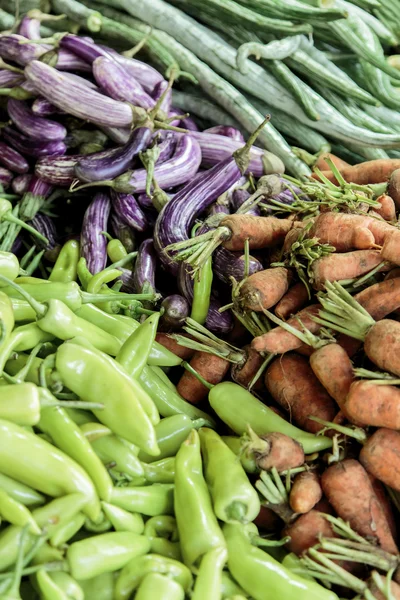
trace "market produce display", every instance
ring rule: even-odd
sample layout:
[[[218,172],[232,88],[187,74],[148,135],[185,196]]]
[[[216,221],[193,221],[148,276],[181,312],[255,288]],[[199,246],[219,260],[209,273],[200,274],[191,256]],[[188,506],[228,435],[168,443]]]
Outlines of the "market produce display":
[[[392,600],[400,598],[400,561],[397,526],[400,503],[400,232],[398,224],[400,205],[400,63],[396,52],[400,30],[397,0],[242,0],[111,0],[0,1],[0,598],[7,600],[340,600]]]

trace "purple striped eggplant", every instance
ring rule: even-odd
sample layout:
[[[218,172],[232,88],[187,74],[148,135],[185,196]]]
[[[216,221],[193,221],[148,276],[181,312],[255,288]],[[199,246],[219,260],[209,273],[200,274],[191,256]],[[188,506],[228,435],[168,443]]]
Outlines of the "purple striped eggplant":
[[[154,88],[159,82],[164,81],[163,76],[155,69],[149,65],[136,59],[125,57],[121,55],[113,55],[116,61],[124,67],[127,72],[139,82],[147,93],[152,94]]]
[[[213,166],[231,155],[235,151],[243,147],[242,143],[225,136],[202,132],[195,132],[191,131],[190,135],[196,138],[200,145],[202,153],[202,166],[207,167]],[[281,160],[273,154],[256,146],[252,146],[250,153],[250,161],[248,169],[255,177],[259,177],[266,173],[284,173],[284,166]]]
[[[71,155],[67,156],[46,156],[42,157],[36,162],[35,169],[35,175],[47,183],[61,187],[69,187],[75,179],[75,167],[77,163],[82,157],[81,155]]]
[[[153,202],[152,197],[151,197],[144,193],[137,195],[137,200],[139,205],[145,210],[154,209],[154,205]],[[175,195],[173,194],[163,192],[163,193],[167,200],[168,201]]]
[[[117,193],[112,190],[111,197],[113,210],[125,224],[136,231],[142,232],[148,229],[148,222],[145,215],[135,199],[132,195]]]
[[[32,174],[27,173],[23,174],[14,177],[11,184],[11,188],[14,193],[21,196],[27,192],[32,178]]]
[[[50,103],[47,99],[42,97],[37,97],[33,102],[31,108],[33,113],[37,116],[44,117],[56,114],[63,114],[63,111],[60,111],[57,107]]]
[[[117,63],[111,57],[101,56],[94,61],[92,66],[94,78],[101,89],[105,91],[107,95],[116,100],[127,102],[135,106],[139,106],[147,110],[153,108],[155,104],[155,100],[143,90],[142,86],[132,77],[126,71],[123,66]]]
[[[100,125],[122,127],[130,126],[133,119],[132,108],[126,104],[109,98],[73,81],[52,67],[34,59],[25,69],[25,74],[27,78],[37,89],[41,95],[45,97],[57,107],[74,116]]]
[[[203,133],[215,134],[230,138],[243,144],[245,143],[244,137],[240,131],[236,128],[231,126],[222,125],[218,125],[204,130]]]
[[[178,294],[174,294],[167,297],[162,301],[161,306],[162,315],[160,320],[160,324],[163,330],[177,330],[182,328],[185,323],[186,318],[190,316],[190,304],[184,296]]]
[[[97,85],[91,81],[74,73],[66,72],[62,74],[64,78],[68,80],[77,87],[81,87],[88,88],[99,93],[101,93]]]
[[[12,181],[13,177],[13,173],[7,169],[3,167],[0,167],[0,186],[5,189],[8,188]]]
[[[0,163],[15,173],[24,174],[29,171],[29,164],[25,158],[17,151],[13,148],[5,143],[0,141]]]
[[[251,194],[247,190],[241,189],[235,189],[232,194],[231,201],[232,212],[237,212],[240,207],[250,198]],[[256,216],[260,216],[261,213],[259,207],[255,206],[250,209],[245,211],[245,214]]]
[[[132,294],[135,293],[135,289],[136,289],[134,281],[134,275],[132,270],[124,268],[120,268],[118,269],[122,272],[121,273],[120,279],[122,283],[121,289],[120,291],[124,293],[128,293]]]
[[[39,40],[41,36],[40,31],[41,24],[39,19],[33,18],[28,16],[24,16],[21,20],[18,29],[18,33],[19,35],[31,40]]]
[[[108,221],[111,207],[111,203],[108,193],[101,191],[96,194],[86,210],[83,220],[80,240],[81,248],[81,256],[85,258],[88,270],[94,275],[105,268],[107,261],[107,238],[101,233],[107,231]]]
[[[113,57],[113,54],[94,43],[91,39],[72,34],[67,34],[62,37],[60,41],[60,47],[74,54],[84,60],[87,64],[91,65],[98,57],[103,56]]]
[[[158,147],[159,151],[159,155],[156,160],[156,164],[162,163],[171,158],[174,154],[176,149],[177,143],[177,139],[174,132],[166,132],[167,134],[159,144]]]
[[[151,127],[138,127],[134,129],[127,144],[104,152],[89,155],[79,160],[75,168],[75,173],[79,180],[86,182],[111,180],[125,172],[131,165],[133,158],[143,151],[147,148],[152,138],[152,132]]]
[[[57,61],[54,67],[58,70],[65,71],[77,71],[90,73],[91,71],[90,65],[85,61],[71,52],[64,48],[58,48],[57,53]]]
[[[155,273],[157,261],[157,255],[154,248],[153,239],[145,239],[139,247],[134,269],[134,276],[135,288],[137,293],[156,293],[155,282]]]
[[[20,203],[19,217],[25,220],[30,220],[34,218],[37,213],[42,207],[46,199],[49,197],[53,190],[53,186],[34,175],[31,179],[27,191],[24,195]]]
[[[14,254],[17,255],[19,255],[18,254],[22,248],[24,240],[23,235],[19,234],[18,234],[13,243],[10,251]]]
[[[22,42],[26,42],[26,38],[17,34],[0,34],[0,57],[6,61],[11,61],[23,66],[38,58],[51,49],[51,47],[39,44],[31,43],[19,43]]]
[[[189,181],[195,176],[199,167],[201,160],[201,152],[199,144],[191,136],[187,135],[179,138],[177,142],[175,152],[171,158],[160,164],[157,163],[154,170],[154,177],[161,189],[167,189]],[[127,193],[143,193],[146,189],[146,185],[147,173],[146,169],[138,169],[124,174],[113,181],[112,186],[115,190]]]
[[[39,142],[24,135],[9,126],[7,126],[2,130],[4,139],[19,152],[25,155],[37,158],[50,155],[63,155],[66,151],[66,146],[63,141],[43,142]]]
[[[9,98],[7,105],[8,113],[12,121],[17,128],[26,135],[34,140],[42,141],[54,141],[63,140],[67,134],[66,128],[61,124],[55,121],[36,116],[25,102]]]
[[[241,281],[245,276],[245,257],[243,254],[229,251],[224,248],[220,247],[215,250],[213,257],[213,270],[216,276],[225,283],[231,283],[230,277],[234,277],[237,281]],[[264,269],[264,268],[260,261],[250,255],[249,260],[249,275]]]
[[[168,83],[165,79],[156,84],[151,94],[154,101],[157,102],[166,91],[168,88]],[[171,108],[172,94],[172,90],[169,90],[165,96],[160,106],[160,108],[165,114],[169,114]]]
[[[54,250],[59,246],[57,232],[53,220],[49,216],[39,213],[37,213],[33,219],[32,218],[29,224],[31,225],[49,241],[45,243],[37,237],[32,237],[32,239],[36,245],[40,248],[44,249],[49,253]]]
[[[110,217],[110,221],[111,229],[115,237],[120,240],[123,245],[128,253],[133,252],[136,246],[136,241],[134,231],[123,221],[120,218],[116,213],[112,212]]]
[[[6,69],[0,69],[0,88],[10,88],[18,86],[24,82],[24,77],[22,74],[13,72]]]

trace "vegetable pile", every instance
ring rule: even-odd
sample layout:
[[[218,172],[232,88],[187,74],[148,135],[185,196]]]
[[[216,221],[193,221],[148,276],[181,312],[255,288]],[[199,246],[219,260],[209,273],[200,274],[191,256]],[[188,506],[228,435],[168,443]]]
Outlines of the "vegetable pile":
[[[400,145],[395,109],[381,95],[393,93],[399,77],[395,57],[385,58],[384,52],[399,36],[389,3],[366,0],[323,7],[295,0],[254,0],[239,5],[232,0],[180,1],[172,2],[221,33],[222,37],[161,0],[114,0],[103,7],[91,1],[53,0],[51,9],[31,0],[24,0],[13,15],[0,7],[0,65],[0,184],[0,597],[5,599],[146,600],[340,599],[392,600],[400,597],[400,557],[396,524],[400,503],[400,284],[400,159],[390,149]],[[305,147],[295,153],[272,126],[264,104],[246,98],[205,63],[243,89],[279,106],[290,135]],[[314,128],[334,139],[338,153],[325,152],[330,146]],[[337,66],[342,60],[345,45],[351,77]],[[339,112],[328,105],[345,96]],[[209,99],[193,92],[196,81]],[[261,66],[247,58],[254,55],[264,61]],[[306,36],[313,28],[314,47]]]

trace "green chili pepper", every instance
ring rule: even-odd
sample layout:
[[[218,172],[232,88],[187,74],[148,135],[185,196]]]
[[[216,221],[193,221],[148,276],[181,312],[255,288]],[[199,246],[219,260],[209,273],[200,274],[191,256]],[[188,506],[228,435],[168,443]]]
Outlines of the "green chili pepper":
[[[66,598],[76,600],[84,600],[85,596],[83,591],[81,587],[76,580],[71,577],[68,573],[61,571],[50,571],[48,574],[50,578],[65,594]]]
[[[185,594],[183,587],[176,581],[164,575],[156,573],[152,573],[145,576],[138,588],[134,598],[137,600],[184,600]]]
[[[94,451],[90,443],[86,438],[78,426],[61,407],[54,406],[42,410],[38,427],[41,431],[48,434],[52,439],[54,444],[79,464],[85,470],[92,480],[94,484],[100,499],[108,501],[111,496],[113,484],[103,464]],[[51,399],[52,395],[46,389],[46,393]]]
[[[66,283],[77,280],[77,269],[80,253],[80,246],[78,241],[73,239],[66,242],[61,249],[56,261],[49,276],[49,281],[54,282],[61,282]]]
[[[0,322],[1,328],[0,337],[4,340],[8,338],[11,334],[14,328],[15,320],[13,308],[12,303],[9,297],[4,293],[0,291]]]
[[[110,521],[106,517],[103,513],[98,521],[94,522],[89,519],[85,519],[84,527],[86,531],[93,533],[104,533],[109,531],[112,529],[112,525]]]
[[[8,421],[0,420],[0,471],[6,475],[13,477],[25,484],[30,486],[47,495],[56,497],[77,491],[85,494],[87,501],[84,511],[91,519],[96,520],[100,512],[100,506],[93,483],[80,466],[62,452],[36,435]]]
[[[252,474],[256,474],[260,472],[260,470],[254,458],[254,454],[246,451],[246,449],[241,438],[234,436],[221,436],[221,439],[240,460],[242,466],[247,473]]]
[[[180,584],[183,588],[185,592],[188,592],[192,584],[192,576],[188,568],[180,562],[153,554],[140,557],[129,562],[122,570],[116,582],[114,600],[128,600],[137,589],[147,574],[154,573],[162,574]]]
[[[65,408],[66,412],[73,421],[80,426],[90,423],[92,423],[95,418],[93,414],[87,411],[70,408]]]
[[[175,384],[169,379],[167,374],[161,367],[155,366],[150,366],[151,370],[160,378],[161,378],[164,383],[173,391],[177,394],[177,388]]]
[[[85,516],[81,513],[78,513],[71,518],[67,523],[63,523],[59,525],[54,533],[50,536],[49,541],[53,547],[60,548],[76,535],[77,532],[81,530],[86,520]]]
[[[202,325],[205,323],[210,305],[211,291],[213,278],[212,261],[212,257],[210,256],[196,274],[194,279],[193,298],[191,312],[191,318]]]
[[[138,378],[147,362],[154,342],[160,317],[160,313],[155,313],[150,316],[133,332],[120,349],[116,357],[116,361],[123,366],[132,378]]]
[[[111,357],[94,349],[82,346],[72,342],[61,344],[57,352],[56,359],[56,367],[65,385],[82,399],[89,402],[97,402],[99,398],[103,399],[104,409],[100,411],[93,411],[99,421],[111,428],[114,433],[125,438],[153,455],[158,455],[159,451],[156,440],[154,428],[139,399],[141,391],[140,385],[134,386],[131,380],[128,376]]]
[[[144,530],[144,522],[142,516],[138,513],[131,513],[121,508],[105,502],[102,502],[102,507],[106,515],[111,522],[116,531],[126,531],[138,534],[142,534]]]
[[[111,239],[107,245],[107,253],[111,263],[117,262],[125,258],[128,254],[122,242],[118,239]]]
[[[161,515],[150,518],[146,523],[144,533],[151,541],[151,552],[157,554],[181,561],[181,556],[178,532],[175,518],[167,515]]]
[[[135,557],[139,557],[150,551],[150,541],[144,536],[129,532],[110,532],[85,539],[74,543],[70,545],[67,551],[67,560],[73,577],[79,580],[89,579],[105,572],[111,572],[119,570],[127,564]]]
[[[34,323],[20,326],[14,329],[12,333],[0,346],[0,372],[2,372],[7,361],[11,353],[14,351],[21,352],[19,351],[30,350],[40,343],[53,340],[54,336],[43,331]]]
[[[9,252],[5,252],[1,251],[0,254],[0,274],[14,281],[18,276],[20,268],[18,259],[13,253]],[[0,287],[3,287],[4,284],[0,283]]]
[[[32,506],[42,504],[45,502],[45,498],[35,490],[5,475],[0,473],[0,489],[4,491],[12,498],[18,502],[26,506]]]
[[[213,510],[210,494],[203,476],[199,436],[196,430],[192,430],[187,439],[181,446],[176,456],[175,463],[175,484],[174,505],[182,551],[185,564],[192,568],[196,567],[204,554],[215,547],[225,547],[225,541]]]
[[[235,582],[227,571],[223,571],[221,575],[221,595],[222,599],[229,598],[233,598],[237,596],[239,597],[247,598],[248,594]]]
[[[114,592],[115,584],[114,573],[104,573],[96,577],[78,582],[79,583],[84,592],[84,596],[85,600],[114,600]]]
[[[152,483],[173,483],[175,478],[175,457],[167,457],[157,461],[155,461],[149,464],[143,463],[144,472],[144,476],[147,482]]]
[[[94,275],[93,275],[88,283],[87,288],[88,293],[99,294],[103,286],[121,276],[121,272],[117,269],[111,269],[109,270],[105,269]]]
[[[249,392],[237,384],[229,382],[223,382],[214,386],[209,393],[209,401],[211,406],[220,418],[236,433],[240,435],[246,432],[249,425],[259,435],[274,432],[279,432],[291,437],[301,443],[306,454],[310,454],[332,447],[332,440],[323,436],[318,436],[302,431],[278,415]]]
[[[119,473],[125,474],[133,478],[144,476],[144,469],[139,459],[132,450],[123,443],[121,439],[114,435],[107,435],[90,440],[93,449],[102,462],[110,468]],[[84,435],[89,436],[93,430],[93,424],[88,424],[81,428]]]
[[[198,574],[195,583],[193,593],[191,597],[192,600],[203,600],[205,597],[208,600],[220,600],[221,596],[222,575],[222,571],[227,561],[228,556],[226,547],[215,547],[204,555],[201,561]]]
[[[91,273],[87,267],[86,258],[82,257],[78,260],[77,267],[77,275],[84,290],[86,290],[88,284],[92,277]]]
[[[0,515],[2,519],[13,525],[24,527],[28,525],[31,532],[39,535],[41,531],[34,519],[30,511],[25,506],[14,499],[2,489],[0,489]]]
[[[40,593],[40,597],[44,600],[68,600],[68,596],[50,576],[45,569],[41,569],[33,576],[34,582],[35,580],[37,586]]]
[[[228,568],[235,579],[254,600],[265,600],[266,589],[271,598],[285,598],[285,600],[338,600],[337,594],[311,581],[306,580],[289,571],[271,556],[259,548],[251,544],[250,535],[258,535],[257,528],[253,525],[243,526],[239,524],[225,524],[223,528],[228,550]]]
[[[211,496],[215,513],[218,519],[227,522],[241,522],[245,523],[253,521],[260,512],[260,502],[258,494],[250,482],[244,470],[236,456],[222,440],[218,434],[211,429],[201,428],[199,433],[203,458],[205,477]]]
[[[39,391],[36,385],[32,383],[22,383],[18,385],[6,385],[0,387],[0,418],[8,420],[19,425],[35,425],[39,422],[40,416],[40,408]]]
[[[170,484],[152,484],[152,485],[141,487],[114,487],[111,500],[112,504],[134,513],[138,512],[144,515],[153,516],[169,514],[173,514],[174,494],[174,485]]]

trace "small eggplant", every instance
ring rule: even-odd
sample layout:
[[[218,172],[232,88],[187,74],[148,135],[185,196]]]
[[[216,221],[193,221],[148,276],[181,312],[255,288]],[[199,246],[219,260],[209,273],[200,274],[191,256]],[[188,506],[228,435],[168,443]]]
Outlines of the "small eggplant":
[[[37,158],[50,155],[63,155],[66,151],[66,147],[63,141],[43,142],[39,142],[28,137],[20,133],[11,127],[7,125],[3,130],[3,136],[6,141],[18,151],[25,155],[31,156]]]
[[[87,62],[82,59],[66,49],[60,47],[57,51],[57,61],[54,67],[58,70],[65,71],[80,71],[89,73],[91,69]]]
[[[34,140],[42,142],[63,140],[67,134],[66,128],[61,124],[55,121],[36,116],[25,102],[9,98],[7,105],[7,109],[10,117],[16,127],[26,135]]]
[[[111,229],[115,237],[120,240],[123,245],[128,253],[133,252],[136,246],[136,241],[134,231],[123,221],[120,218],[116,213],[112,212],[110,217],[110,221]]]
[[[13,148],[3,142],[0,142],[0,163],[15,173],[24,174],[29,171],[29,164],[25,158],[17,151]]]
[[[232,194],[231,201],[232,212],[237,212],[240,207],[250,198],[251,194],[247,190],[241,189],[235,189]],[[245,214],[250,215],[256,216],[260,216],[261,212],[257,206],[254,207],[246,211]]]
[[[35,169],[35,175],[44,181],[50,184],[56,185],[60,187],[69,187],[75,178],[75,167],[77,163],[82,157],[81,155],[71,155],[67,156],[46,156],[42,157],[36,162]]]
[[[8,188],[12,181],[13,177],[13,173],[7,169],[2,167],[0,167],[0,186],[5,189]]]
[[[38,238],[33,236],[33,241],[38,247],[46,250],[46,253],[50,253],[55,250],[58,246],[58,238],[56,229],[53,220],[49,216],[39,213],[38,212],[30,222],[31,225],[48,240],[48,243],[45,243]]]
[[[218,247],[213,254],[213,270],[219,279],[226,283],[231,283],[230,277],[234,277],[237,281],[241,281],[245,276],[245,257],[243,254],[229,251],[222,247]],[[255,257],[249,256],[249,265],[248,276],[264,269],[263,265]]]
[[[56,114],[60,114],[64,113],[56,107],[47,100],[47,99],[42,97],[37,97],[33,102],[31,107],[32,111],[36,116],[40,117],[44,117]]]
[[[162,80],[156,84],[151,94],[151,96],[156,103],[167,90],[169,84],[166,80]],[[161,104],[160,108],[165,114],[169,114],[171,108],[172,94],[172,90],[169,91],[164,98]]]
[[[108,52],[96,44],[91,39],[72,34],[67,34],[62,37],[60,41],[60,48],[65,49],[84,60],[87,64],[91,65],[99,56],[113,56]]]
[[[18,33],[19,35],[31,40],[39,40],[41,36],[40,31],[41,23],[39,19],[29,17],[25,15],[21,20],[18,29]]]
[[[101,191],[96,194],[86,210],[83,220],[80,240],[81,248],[81,256],[85,258],[88,270],[94,275],[105,268],[107,261],[107,241],[102,232],[106,233],[111,206],[110,198],[106,192]]]
[[[179,330],[185,323],[186,318],[190,316],[190,305],[186,298],[178,294],[173,294],[164,299],[161,304],[162,315],[161,320],[161,325],[164,330]]]
[[[244,137],[242,134],[237,128],[230,126],[222,125],[218,125],[204,130],[203,133],[215,134],[230,138],[242,144],[246,143]]]
[[[124,67],[127,72],[139,82],[147,93],[152,94],[155,87],[159,82],[164,81],[163,77],[156,69],[145,63],[136,59],[113,54],[116,61]]]
[[[145,215],[134,197],[128,194],[122,194],[112,191],[111,196],[113,209],[123,222],[131,228],[137,231],[142,232],[148,229],[148,222]]]
[[[11,184],[11,188],[14,193],[21,196],[28,191],[29,185],[32,178],[32,174],[27,173],[23,174],[14,177]]]
[[[138,253],[134,268],[134,276],[135,288],[137,293],[155,293],[156,290],[155,285],[155,273],[157,261],[157,257],[152,239],[145,239],[138,248]]]
[[[53,186],[34,175],[31,179],[27,191],[24,195],[20,203],[20,207],[19,216],[25,220],[29,220],[33,219],[42,206],[46,199],[49,197],[53,190]]]
[[[21,85],[24,81],[24,75],[10,71],[6,69],[0,69],[0,88],[10,88]]]
[[[17,34],[0,35],[0,57],[6,61],[11,61],[23,66],[38,58],[48,51],[52,47],[34,43],[26,43],[26,38]]]

